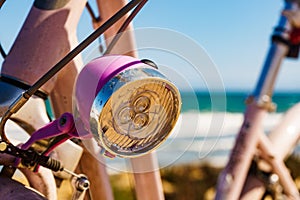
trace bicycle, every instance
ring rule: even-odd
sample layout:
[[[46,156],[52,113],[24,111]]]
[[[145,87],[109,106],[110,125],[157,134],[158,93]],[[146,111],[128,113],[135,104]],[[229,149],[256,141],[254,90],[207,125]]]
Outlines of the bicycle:
[[[259,160],[255,148],[258,140],[263,142],[259,149],[262,149],[274,151],[274,148],[270,149],[262,144],[264,144],[269,142],[264,136],[258,126],[261,122],[263,117],[268,111],[274,109],[273,104],[271,104],[271,100],[272,92],[277,70],[273,70],[274,73],[269,73],[269,71],[264,71],[254,93],[254,98],[249,98],[249,111],[246,111],[247,115],[247,119],[255,124],[254,127],[258,127],[257,131],[253,130],[245,137],[240,136],[237,140],[237,142],[232,154],[231,159],[228,166],[233,166],[238,168],[238,164],[235,166],[236,152],[237,152],[238,156],[245,155],[238,151],[241,144],[240,141],[244,141],[248,139],[248,137],[253,137],[250,144],[248,144],[250,149],[244,151],[248,154],[242,160],[246,158],[247,162],[241,162],[243,170],[242,171],[238,170],[238,174],[234,177],[241,179],[245,179],[254,154],[257,160]],[[227,174],[231,173],[225,171],[224,175],[220,176],[219,191],[216,198],[219,199],[225,198],[226,194],[233,193],[235,194],[231,196],[226,197],[228,198],[239,198],[239,191],[243,192],[240,187],[245,184],[240,184],[235,180],[232,182],[226,182],[233,180]],[[273,134],[275,139],[271,142],[282,141],[282,139],[286,139],[285,146],[286,149],[280,153],[276,152],[274,154],[276,158],[276,162],[285,169],[281,161],[292,145],[299,137],[296,132],[292,137],[284,137],[278,131],[270,133]],[[247,184],[257,183],[256,188],[265,188],[265,185],[260,181],[257,182],[257,177],[253,177],[249,175],[243,191],[245,193],[241,197],[245,198],[249,195],[250,198],[258,199],[262,195],[263,191],[259,191],[259,194],[252,194],[253,191],[247,191],[247,188],[254,188]],[[294,116],[298,109],[298,107],[294,107],[282,123],[282,129],[286,130],[286,126],[291,124],[297,127],[297,121],[290,121],[296,119]],[[283,184],[286,188],[285,194],[286,193],[295,197],[296,198],[298,197],[296,193],[291,179],[290,179],[287,171],[281,170],[285,172],[285,175],[280,175],[281,179],[289,181],[290,185],[286,187],[287,184]],[[277,58],[282,58],[286,56],[289,47],[285,46],[287,44],[281,44],[280,38],[274,38],[275,43],[273,48],[277,47],[278,42],[281,49],[284,49]],[[286,4],[286,9],[289,10],[291,9],[297,11],[298,9],[298,5],[297,1],[288,1]],[[282,25],[288,29],[292,28],[285,17],[282,17]],[[272,81],[267,84],[269,86],[261,87],[266,79],[265,75],[268,77],[272,77]],[[277,59],[269,70],[280,67],[280,63]],[[247,129],[249,124],[244,123],[242,130]],[[234,183],[233,187],[221,188],[233,183]],[[275,56],[270,56],[268,61],[275,59]],[[280,37],[282,29],[278,29]],[[266,62],[265,66],[266,70],[269,66]],[[289,41],[289,34],[285,35]],[[235,191],[228,191],[225,189],[232,189]],[[225,184],[221,182],[225,179]],[[279,150],[283,150],[281,146]],[[280,168],[277,172],[281,172]],[[270,155],[270,152],[265,154]],[[250,112],[254,110],[254,113]],[[257,113],[258,117],[255,117]],[[252,114],[255,115],[253,118]],[[256,133],[258,134],[251,134]],[[270,176],[273,177],[277,176]]]
[[[241,127],[230,155],[229,160],[225,168],[219,177],[216,195],[215,199],[261,199],[268,185],[273,187],[273,194],[275,199],[300,199],[299,192],[288,170],[283,161],[284,159],[296,145],[300,137],[300,132],[297,120],[299,120],[299,103],[289,110],[279,125],[267,137],[262,127],[263,121],[268,112],[274,111],[276,107],[272,101],[273,90],[275,82],[282,60],[286,57],[298,57],[299,43],[299,29],[295,28],[298,21],[291,21],[291,17],[286,14],[280,17],[279,22],[273,33],[271,45],[258,81],[253,93],[246,100],[247,107],[244,114],[244,121]],[[299,1],[295,0],[287,0],[285,3],[284,12],[299,12]],[[278,190],[279,183],[282,187]]]
[[[107,37],[124,31],[136,14],[142,8],[146,1],[141,1],[135,0],[130,2],[125,6],[123,1],[118,2],[105,7],[105,2],[99,0],[100,8],[113,9],[109,11],[102,10],[101,15],[104,19],[104,23],[91,34],[87,39],[82,42],[71,51],[61,60],[57,56],[62,54],[62,52],[54,53],[53,51],[51,56],[47,55],[43,55],[42,51],[37,53],[44,60],[34,63],[39,66],[38,71],[29,67],[28,73],[18,73],[18,69],[5,67],[8,66],[13,53],[22,57],[18,60],[26,59],[26,54],[19,52],[18,45],[21,45],[31,40],[25,40],[17,42],[2,68],[1,78],[5,87],[11,86],[8,91],[22,93],[15,102],[10,105],[5,112],[1,121],[1,152],[9,154],[23,159],[18,163],[37,172],[39,165],[50,168],[54,171],[64,171],[71,175],[76,177],[75,185],[77,189],[74,198],[80,198],[89,186],[89,182],[84,175],[73,174],[73,172],[62,167],[58,161],[47,156],[54,147],[72,137],[80,137],[74,128],[74,121],[71,114],[61,114],[67,110],[72,110],[71,105],[71,101],[72,93],[70,89],[78,72],[77,64],[80,64],[80,60],[75,60],[69,67],[68,71],[64,70],[58,76],[56,81],[65,85],[54,84],[54,80],[50,79],[89,44],[103,33]],[[76,26],[76,22],[85,4],[85,0],[79,4],[73,3],[76,1],[58,1],[56,3],[47,3],[37,0],[24,26],[31,26],[34,21],[33,18],[39,15],[39,20],[43,20],[49,18],[48,22],[37,27],[44,35],[49,37],[48,33],[54,33],[52,29],[54,24],[59,27],[66,23],[70,26],[65,29],[61,28],[54,29],[60,33],[55,33],[58,37],[56,42],[66,42],[66,34],[71,38],[70,47],[68,42],[64,44],[66,53],[76,42],[76,37],[72,35]],[[145,174],[136,174],[137,187],[141,187],[137,191],[139,198],[152,198],[150,197],[162,198],[161,187],[160,183],[157,178],[158,171]],[[21,123],[29,132],[33,132],[31,138],[19,148],[12,144],[6,136],[4,129],[5,124],[10,117],[14,114],[14,120]],[[46,177],[40,175],[36,176],[28,171],[27,177],[32,185],[42,192],[47,193],[47,198],[56,198],[55,189],[49,190],[54,181],[49,173]],[[91,186],[103,188],[104,199],[112,199],[112,195],[103,166],[100,166],[100,169],[96,170],[97,174],[104,177],[97,179],[101,182],[91,183]],[[32,96],[37,96],[44,99],[50,93],[53,106],[57,119],[45,126],[49,121],[43,112],[38,111],[45,110],[43,103],[40,98],[29,98]],[[31,144],[41,139],[45,139],[54,136],[58,136],[44,147],[40,147],[43,153],[41,154],[29,148]],[[37,108],[41,109],[34,113],[18,112],[25,103],[28,105],[33,105]],[[114,26],[116,30],[104,32],[133,8],[135,8],[129,16],[118,26]],[[147,190],[152,188],[152,196],[146,195],[138,182],[149,181]],[[139,151],[134,153],[134,157],[141,153],[145,154],[154,147],[158,145],[158,143],[151,146],[149,142],[149,148],[145,149],[140,145]],[[4,166],[16,166],[11,156],[2,158]],[[156,70],[152,64],[142,62],[135,60],[131,60],[130,62],[141,65],[146,65],[150,70]],[[4,167],[1,174],[10,177],[14,169],[10,167]],[[121,40],[118,34],[107,46],[108,53],[117,40]],[[112,155],[113,147],[109,151],[103,151],[104,155],[109,156],[114,156],[122,152],[116,152]],[[96,27],[103,22],[91,12]],[[155,160],[151,156],[145,158],[150,165],[155,165]],[[49,46],[49,49],[55,49],[55,42],[52,41],[42,45]],[[37,185],[36,177],[43,177],[39,180],[47,184],[45,186]],[[42,120],[36,120],[33,126],[30,126],[32,116]],[[93,160],[89,159],[88,163],[83,161],[81,164],[98,164]],[[121,8],[113,17],[108,16],[115,10]],[[167,86],[170,92],[174,88],[169,82]],[[136,111],[136,116],[143,116],[140,112]],[[38,50],[38,41],[36,45],[31,47]],[[131,163],[139,164],[139,159]],[[70,25],[62,20],[71,21]],[[26,103],[29,99],[36,102]],[[20,33],[26,36],[26,30]],[[49,63],[54,66],[49,70]],[[83,150],[78,150],[78,157]],[[84,155],[82,159],[88,158],[87,154]],[[58,12],[50,13],[57,8]],[[39,37],[30,35],[37,40]],[[166,135],[161,135],[163,141]],[[55,65],[55,60],[60,62]],[[3,5],[3,0],[0,5]]]

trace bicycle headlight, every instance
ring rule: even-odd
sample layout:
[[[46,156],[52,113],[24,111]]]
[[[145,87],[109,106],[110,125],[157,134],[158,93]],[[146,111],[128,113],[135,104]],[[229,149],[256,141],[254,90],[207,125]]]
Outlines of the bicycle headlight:
[[[122,157],[133,157],[147,153],[156,148],[167,138],[174,126],[179,116],[181,105],[180,95],[178,89],[160,73],[157,69],[134,58],[126,56],[118,56],[104,56],[96,59],[86,65],[80,73],[76,85],[76,92],[77,108],[84,124],[89,130],[100,146],[101,146],[110,153]]]

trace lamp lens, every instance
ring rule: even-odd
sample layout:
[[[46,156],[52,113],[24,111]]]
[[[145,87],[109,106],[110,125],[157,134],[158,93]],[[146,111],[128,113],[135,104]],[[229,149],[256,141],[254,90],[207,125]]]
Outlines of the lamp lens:
[[[102,132],[102,142],[104,146],[113,151],[121,152],[125,155],[131,153],[140,153],[151,150],[160,143],[165,140],[167,136],[175,124],[180,107],[179,99],[178,95],[171,86],[165,80],[153,78],[149,78],[149,79],[136,81],[129,83],[115,91],[104,107],[99,117],[100,132]]]
[[[177,88],[157,70],[144,64],[137,67],[128,68],[115,75],[106,82],[97,93],[90,110],[89,126],[91,132],[98,143],[102,147],[111,154],[123,157],[133,157],[145,154],[155,149],[164,141],[171,132],[176,123],[180,113],[181,103],[180,94]]]

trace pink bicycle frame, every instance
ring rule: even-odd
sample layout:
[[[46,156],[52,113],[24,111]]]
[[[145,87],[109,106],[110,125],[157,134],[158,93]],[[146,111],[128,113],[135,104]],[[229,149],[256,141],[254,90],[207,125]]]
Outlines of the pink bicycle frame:
[[[236,142],[231,153],[228,163],[219,177],[217,190],[216,199],[231,199],[229,200],[244,198],[258,199],[262,197],[260,196],[253,197],[252,194],[247,197],[245,196],[247,191],[251,190],[252,186],[246,186],[249,187],[244,189],[242,197],[241,194],[252,161],[255,155],[258,155],[264,159],[271,167],[273,172],[277,174],[284,191],[285,195],[292,199],[299,199],[299,193],[288,170],[282,160],[284,156],[277,156],[272,143],[264,133],[262,123],[267,113],[274,108],[271,100],[275,81],[282,61],[289,54],[289,46],[287,42],[290,38],[290,33],[293,28],[285,16],[281,16],[278,28],[276,28],[272,38],[273,40],[268,54],[259,80],[252,96],[248,97],[247,107],[244,118],[244,122],[237,137]],[[299,11],[299,6],[297,1],[285,1],[285,9]],[[289,127],[286,123],[281,125],[281,130],[287,131],[286,128]],[[292,138],[295,139],[299,139],[299,133]],[[292,113],[287,118],[291,116],[295,116],[293,110]],[[290,140],[288,144],[292,144]]]
[[[36,30],[29,28],[21,31],[18,38],[8,56],[2,68],[2,73],[6,75],[31,85],[62,57],[69,51],[74,48],[77,42],[75,34],[78,19],[86,1],[79,3],[72,0],[67,3],[64,7],[53,10],[41,10],[33,7],[29,16],[26,21],[24,26],[31,27],[35,24]],[[58,74],[56,78],[50,80],[47,84],[43,85],[42,90],[50,95],[56,117],[60,116],[63,112],[72,111],[72,86],[79,70],[78,66],[82,65],[79,56],[77,59]],[[157,162],[154,155],[148,155],[140,160],[135,158],[132,162],[133,168],[137,169],[140,166],[152,166],[153,171],[146,173],[134,173],[136,181],[136,188],[138,199],[145,199],[150,198],[163,199],[162,185],[157,167]],[[108,179],[104,165],[98,162],[88,154],[85,153],[80,164],[82,168],[90,167],[91,162],[95,164],[94,168],[85,172],[89,177],[97,176],[99,181],[91,184],[92,191],[95,198],[113,199],[112,192]],[[107,19],[126,4],[126,1],[122,0],[111,2],[112,1],[99,0],[98,3],[103,21]],[[115,34],[122,21],[105,33],[105,37],[110,37]],[[133,35],[124,46],[129,45],[134,49]],[[45,49],[37,50],[46,46],[50,49],[55,49],[55,52],[46,52]],[[24,47],[31,46],[31,51],[24,52]],[[62,49],[53,47],[59,45]],[[135,57],[137,52],[131,52]],[[55,24],[59,25],[54,29]],[[24,71],[19,69],[24,67]]]

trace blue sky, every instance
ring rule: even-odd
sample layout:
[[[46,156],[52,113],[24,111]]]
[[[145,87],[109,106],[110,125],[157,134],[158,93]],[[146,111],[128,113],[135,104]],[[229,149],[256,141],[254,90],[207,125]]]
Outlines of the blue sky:
[[[269,46],[270,36],[274,27],[277,23],[280,11],[283,6],[283,0],[253,0],[249,1],[233,0],[222,1],[210,0],[191,0],[187,1],[171,0],[149,0],[143,9],[134,20],[134,28],[140,28],[153,27],[164,28],[178,32],[188,37],[195,42],[202,46],[215,64],[222,77],[226,90],[244,89],[249,90],[253,88],[257,80]],[[0,24],[1,28],[0,40],[6,51],[10,48],[15,37],[23,21],[31,6],[33,1],[28,1],[7,0],[0,12]],[[286,60],[282,68],[276,88],[279,90],[296,90],[300,91],[300,63],[296,60]],[[78,31],[79,42],[85,38],[92,30],[89,17],[85,10],[80,21]],[[170,65],[177,67],[176,64],[170,61]],[[94,7],[94,1],[90,2]]]

